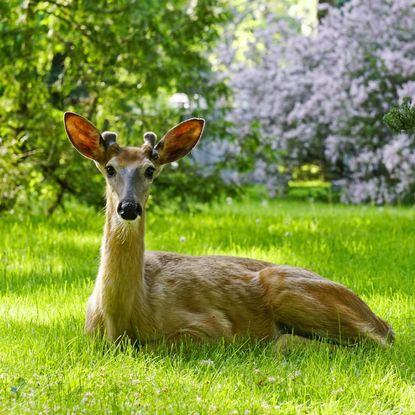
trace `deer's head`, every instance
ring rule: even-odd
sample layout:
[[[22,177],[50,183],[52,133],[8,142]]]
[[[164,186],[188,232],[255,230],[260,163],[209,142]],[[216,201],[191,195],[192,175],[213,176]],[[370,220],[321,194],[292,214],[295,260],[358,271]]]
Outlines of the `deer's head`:
[[[117,134],[110,132],[101,132],[89,121],[80,115],[67,111],[64,116],[64,121],[66,132],[72,144],[83,156],[94,161],[96,165],[106,179],[117,213],[122,220],[132,221],[141,216],[154,178],[159,174],[163,165],[173,162],[187,155],[198,142],[203,132],[204,120],[195,118],[184,121],[167,132],[161,140],[157,142],[156,134],[149,132],[144,135],[144,143],[139,147],[122,147],[116,142]]]

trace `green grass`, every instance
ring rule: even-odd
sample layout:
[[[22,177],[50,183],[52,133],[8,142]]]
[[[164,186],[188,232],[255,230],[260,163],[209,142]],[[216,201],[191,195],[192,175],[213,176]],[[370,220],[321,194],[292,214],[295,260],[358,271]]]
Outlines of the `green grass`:
[[[148,215],[147,248],[195,254],[235,254],[306,267],[350,287],[367,301],[373,310],[392,324],[397,335],[394,348],[382,349],[367,345],[354,348],[333,347],[315,342],[306,347],[296,348],[286,355],[278,355],[271,344],[256,344],[240,340],[230,343],[187,345],[174,349],[161,345],[155,350],[118,349],[85,337],[83,330],[85,303],[91,291],[97,267],[103,216],[81,207],[48,218],[30,217],[2,217],[0,223],[0,413],[10,414],[67,413],[102,414],[106,413],[147,414],[272,414],[276,413],[355,414],[415,414],[415,208],[349,207],[279,201],[264,206],[259,203],[208,206],[201,212],[190,215],[178,212],[168,213],[151,208]]]

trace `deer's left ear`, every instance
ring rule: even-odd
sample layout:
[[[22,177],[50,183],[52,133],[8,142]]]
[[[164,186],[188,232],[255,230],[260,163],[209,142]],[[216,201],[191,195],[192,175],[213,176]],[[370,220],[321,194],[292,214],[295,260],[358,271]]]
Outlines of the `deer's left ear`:
[[[64,113],[64,123],[66,132],[73,146],[85,157],[98,162],[104,161],[106,154],[106,150],[104,141],[98,129],[87,119],[75,113],[69,112]]]
[[[203,119],[193,118],[188,120],[184,121],[168,131],[164,137],[160,141],[155,148],[158,154],[157,163],[162,164],[170,163],[183,157],[189,153],[195,146],[198,142],[203,132],[205,122]]]

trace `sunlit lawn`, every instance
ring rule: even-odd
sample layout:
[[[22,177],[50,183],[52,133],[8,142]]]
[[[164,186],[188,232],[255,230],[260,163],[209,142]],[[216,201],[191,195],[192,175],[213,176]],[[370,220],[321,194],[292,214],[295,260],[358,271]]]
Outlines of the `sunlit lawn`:
[[[255,202],[207,207],[201,212],[190,215],[178,212],[162,213],[149,208],[147,243],[149,249],[170,250],[192,254],[235,254],[306,267],[351,287],[367,301],[373,310],[392,324],[397,335],[394,348],[384,350],[375,347],[337,348],[315,342],[284,355],[276,354],[272,344],[254,344],[241,341],[211,345],[185,346],[172,350],[165,346],[152,350],[119,350],[86,338],[83,332],[85,302],[92,289],[97,266],[103,216],[85,208],[68,209],[51,217],[0,217],[0,413],[44,413],[222,414],[313,413],[320,414],[360,413],[409,414],[415,412],[415,208],[350,207],[280,201],[265,205]]]

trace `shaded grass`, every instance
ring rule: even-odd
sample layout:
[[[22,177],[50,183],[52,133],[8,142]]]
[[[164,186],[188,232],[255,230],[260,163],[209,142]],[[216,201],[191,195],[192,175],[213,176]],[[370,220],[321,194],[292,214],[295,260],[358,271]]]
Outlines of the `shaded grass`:
[[[103,216],[81,207],[49,218],[29,217],[20,219],[11,217],[0,218],[0,412],[5,413],[219,413],[223,414],[304,413],[328,414],[351,413],[415,413],[415,300],[414,209],[336,206],[286,202],[256,203],[208,206],[202,212],[191,214],[167,214],[149,206],[147,245],[149,249],[169,250],[192,254],[235,254],[306,267],[347,285],[364,298],[375,312],[392,323],[397,337],[395,347],[385,350],[367,345],[355,348],[337,348],[315,342],[306,347],[296,348],[286,356],[276,355],[273,344],[238,341],[199,345],[182,345],[174,350],[163,344],[154,350],[109,347],[98,340],[87,339],[83,333],[85,302],[91,291],[97,267]]]

